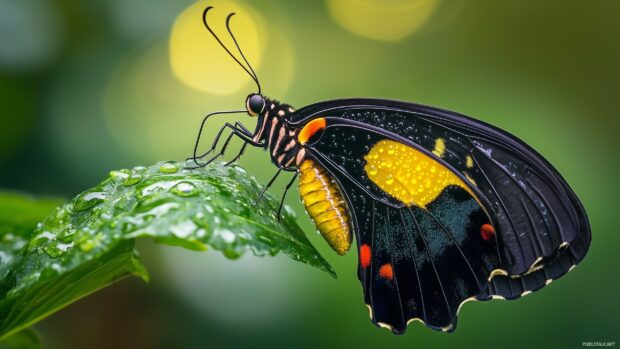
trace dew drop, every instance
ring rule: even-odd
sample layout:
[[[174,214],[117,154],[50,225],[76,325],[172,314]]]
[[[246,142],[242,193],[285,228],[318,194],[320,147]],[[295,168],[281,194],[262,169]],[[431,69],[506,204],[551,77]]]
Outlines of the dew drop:
[[[236,171],[240,172],[239,173],[245,174],[248,172],[245,169],[239,166],[235,165],[234,167]]]
[[[33,244],[38,244],[47,240],[53,240],[57,237],[55,235],[48,231],[44,231],[40,233],[33,238],[30,243]]]
[[[116,171],[110,171],[109,173],[109,177],[116,180],[122,180],[128,177],[132,173],[128,170],[124,169]]]
[[[207,233],[205,229],[204,229],[201,228],[196,231],[195,235],[197,239],[201,239],[201,240],[206,238],[207,237]]]
[[[74,209],[77,211],[83,211],[91,208],[103,202],[106,198],[104,192],[94,191],[88,191],[79,195],[74,201]]]
[[[196,224],[193,221],[189,220],[183,222],[176,225],[174,225],[169,228],[172,234],[178,237],[186,239],[195,232],[197,228]]]
[[[236,236],[235,233],[229,230],[225,229],[219,229],[218,228],[217,233],[225,243],[231,244],[232,243],[236,240]]]
[[[159,171],[163,173],[169,173],[167,174],[176,173],[178,170],[178,165],[173,161],[168,161],[163,163],[162,163],[159,168]]]
[[[76,229],[67,229],[62,232],[62,233],[58,235],[58,239],[63,242],[66,243],[68,243],[72,241],[74,236],[76,232]]]
[[[60,243],[54,242],[49,245],[44,247],[43,249],[50,257],[54,258],[59,257],[65,254],[74,244],[73,242],[69,243]]]
[[[198,191],[196,187],[193,183],[185,181],[183,181],[178,183],[170,189],[170,193],[171,192],[176,195],[182,197],[189,197],[198,194]]]
[[[125,186],[131,186],[136,184],[142,181],[143,178],[141,174],[134,172],[133,171],[130,175],[123,179],[122,184]]]
[[[388,175],[386,178],[386,184],[388,185],[392,185],[394,183],[394,179],[392,175]]]

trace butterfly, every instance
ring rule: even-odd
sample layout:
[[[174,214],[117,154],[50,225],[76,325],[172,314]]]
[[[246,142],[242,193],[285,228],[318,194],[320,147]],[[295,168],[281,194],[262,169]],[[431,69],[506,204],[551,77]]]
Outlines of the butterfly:
[[[282,171],[294,173],[281,200],[297,178],[302,203],[321,234],[336,253],[344,255],[355,241],[359,259],[357,272],[372,322],[397,334],[405,333],[408,323],[416,320],[435,330],[450,332],[455,329],[459,310],[464,303],[472,300],[517,299],[539,289],[565,274],[583,259],[590,245],[591,235],[587,216],[578,198],[555,168],[531,147],[507,132],[481,121],[447,110],[401,101],[361,98],[324,101],[298,109],[263,95],[257,75],[247,60],[230,28],[231,13],[226,20],[226,27],[242,60],[236,57],[209,26],[206,17],[211,7],[206,7],[202,18],[204,25],[221,46],[253,79],[259,90],[245,98],[245,109],[212,113],[203,119],[191,159],[199,166],[204,166],[223,155],[233,135],[244,141],[240,151],[230,162],[237,161],[248,145],[265,149],[278,171],[265,188],[269,187]],[[221,128],[208,152],[198,156],[200,135],[208,118],[215,114],[246,113],[257,121],[253,132],[240,123],[227,123]],[[201,161],[215,152],[225,131],[230,131],[220,151],[205,161]]]

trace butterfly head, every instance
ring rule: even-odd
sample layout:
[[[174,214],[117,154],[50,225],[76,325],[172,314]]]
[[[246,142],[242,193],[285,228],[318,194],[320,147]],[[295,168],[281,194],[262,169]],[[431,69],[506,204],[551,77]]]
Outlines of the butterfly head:
[[[260,114],[264,111],[266,103],[264,97],[260,94],[253,93],[249,95],[246,99],[246,107],[247,111],[250,116],[256,116]]]

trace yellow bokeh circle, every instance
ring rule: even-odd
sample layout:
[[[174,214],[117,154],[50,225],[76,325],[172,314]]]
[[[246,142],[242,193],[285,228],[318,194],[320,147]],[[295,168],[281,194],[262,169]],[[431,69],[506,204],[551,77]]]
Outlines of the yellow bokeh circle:
[[[330,14],[335,21],[349,31],[366,38],[385,41],[398,41],[420,29],[434,13],[438,6],[440,0],[396,0],[392,1],[368,0],[327,0],[327,4]]]
[[[176,19],[172,28],[169,42],[170,62],[174,76],[187,85],[195,89],[220,95],[225,95],[233,93],[252,82],[251,78],[220,46],[203,24],[202,17],[204,9],[208,6],[214,6],[207,14],[207,20],[210,26],[232,53],[242,62],[243,61],[236,47],[225,26],[226,18],[232,12],[236,13],[231,19],[231,28],[245,55],[255,69],[260,63],[263,53],[260,41],[264,33],[260,24],[262,20],[259,15],[248,7],[231,1],[205,1],[196,2],[181,13]]]

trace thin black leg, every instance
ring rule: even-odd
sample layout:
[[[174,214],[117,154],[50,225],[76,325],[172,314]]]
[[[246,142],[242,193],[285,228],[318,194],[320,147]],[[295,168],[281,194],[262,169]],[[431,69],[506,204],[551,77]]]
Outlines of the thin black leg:
[[[241,129],[247,134],[253,134],[250,130],[245,127],[242,123],[238,122],[236,122],[235,125],[237,126]]]
[[[193,159],[195,160],[197,157],[197,150],[199,146],[200,141],[203,129],[206,122],[211,116],[222,114],[244,113],[248,111],[245,110],[239,110],[235,111],[224,111],[211,113],[205,116],[203,119],[199,128],[199,131],[196,140],[193,153]],[[219,132],[221,134],[222,130],[223,132],[223,127]],[[219,133],[218,136],[219,138]]]
[[[228,166],[232,163],[238,160],[242,155],[243,154],[248,143],[244,143],[241,147],[240,151],[239,152],[235,157],[225,164],[225,166]]]
[[[252,138],[253,135],[244,127],[241,124],[237,123],[234,125],[227,123],[219,130],[211,148],[207,153],[203,154],[200,158],[204,157],[215,149],[216,149],[220,139],[223,132],[226,128],[230,128],[232,131],[230,135],[227,138],[220,152],[207,161],[203,163],[198,162],[199,157],[191,158],[198,167],[205,167],[217,158],[223,155],[233,135],[235,135],[240,138],[246,143],[244,144],[250,144],[254,146],[263,146],[263,144],[259,142],[255,142]],[[238,127],[239,124],[242,127]]]
[[[216,149],[218,143],[221,136],[223,132],[226,127],[224,125],[218,132],[209,150],[199,156],[196,155],[197,149],[194,149],[194,156],[190,158],[186,159],[188,160],[193,159],[202,159]],[[235,122],[234,126],[239,128],[241,130],[248,135],[252,134],[244,125],[239,122]]]
[[[256,199],[254,203],[254,205],[256,205],[262,197],[266,191],[273,183],[281,172],[283,168],[279,168],[275,175],[273,176],[266,186],[265,186]]]
[[[288,191],[294,182],[298,175],[298,172],[295,172],[295,173],[291,180],[287,185],[282,196],[277,215],[278,220],[280,220],[281,216],[280,217],[281,212],[284,202],[286,195]]]
[[[236,127],[241,124],[237,123],[234,126],[228,123],[225,125],[229,127],[233,130],[224,143],[220,151],[220,152],[204,163],[204,167],[209,164],[219,157],[223,157],[226,150],[231,140],[233,135],[237,135],[239,137],[244,141],[245,141],[244,146],[251,142],[251,143],[255,143],[251,137],[254,136],[250,133],[244,133],[248,130]],[[244,147],[242,145],[242,152]],[[249,138],[243,138],[247,136]],[[239,153],[237,157],[241,155]]]
[[[204,167],[210,163],[210,161],[214,159],[217,155],[215,156],[209,161],[205,163],[200,163],[198,160],[203,158],[210,153],[215,150],[222,134],[224,129],[227,127],[223,126],[218,132],[218,134],[217,134],[210,150],[198,157],[191,157],[186,160],[193,160],[193,162],[197,165],[194,167],[186,167],[189,169],[194,169]],[[224,145],[226,146],[234,134],[234,133],[231,132],[227,137]]]

